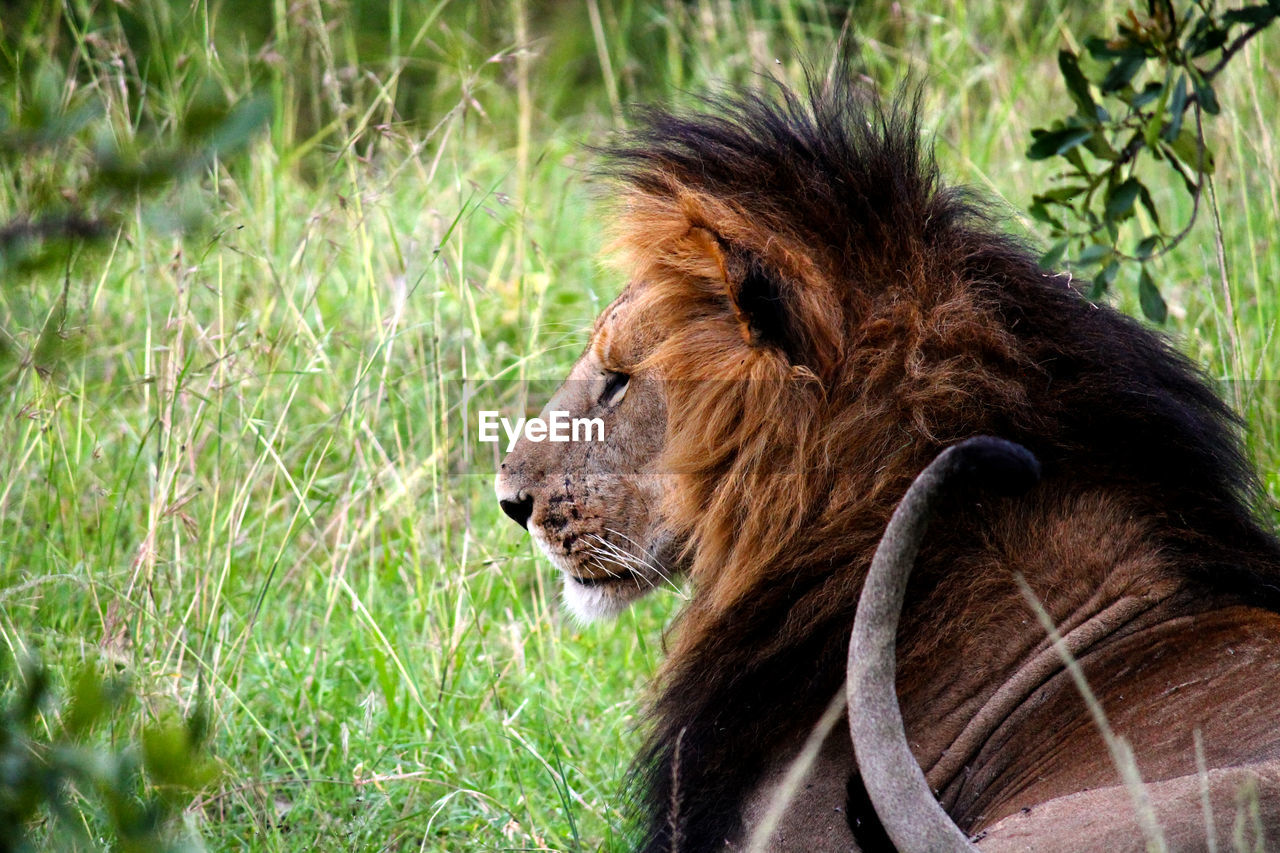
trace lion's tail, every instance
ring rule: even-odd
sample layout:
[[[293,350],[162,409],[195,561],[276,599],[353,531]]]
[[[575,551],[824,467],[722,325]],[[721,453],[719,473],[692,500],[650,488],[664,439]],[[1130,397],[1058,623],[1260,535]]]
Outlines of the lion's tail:
[[[848,716],[858,767],[870,799],[887,833],[901,853],[920,851],[973,851],[977,849],[939,805],[908,745],[895,689],[895,639],[910,572],[938,497],[947,490],[966,483],[1009,496],[1023,493],[1038,481],[1041,468],[1035,456],[1019,444],[984,436],[969,439],[944,450],[915,480],[893,514],[878,547],[857,608],[848,658]]]

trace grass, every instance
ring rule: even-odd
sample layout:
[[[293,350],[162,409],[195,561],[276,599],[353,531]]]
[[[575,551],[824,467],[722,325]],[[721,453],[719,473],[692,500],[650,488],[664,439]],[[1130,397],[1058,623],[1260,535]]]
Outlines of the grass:
[[[188,191],[209,213],[203,226],[175,233],[148,203],[129,208],[125,232],[57,269],[3,284],[0,316],[12,353],[32,353],[66,279],[68,302],[58,355],[38,371],[22,356],[5,363],[0,422],[0,641],[13,653],[32,647],[56,665],[87,661],[128,672],[143,698],[138,722],[191,704],[203,682],[211,700],[221,781],[191,804],[188,821],[213,850],[623,850],[626,827],[619,793],[674,596],[654,596],[614,624],[579,628],[562,615],[551,570],[499,512],[491,492],[497,448],[475,443],[472,409],[518,406],[525,380],[560,376],[576,356],[591,319],[622,284],[596,264],[602,206],[584,145],[604,141],[633,101],[683,101],[715,84],[771,70],[794,78],[803,55],[822,55],[845,22],[817,2],[451,2],[139,3],[82,3],[31,3],[28,20],[3,23],[6,61],[26,68],[44,55],[65,58],[80,89],[106,98],[109,127],[124,139],[171,127],[195,89],[209,82],[233,97],[263,91],[275,105],[269,131],[244,154],[213,165]],[[925,82],[925,114],[945,175],[976,186],[1005,206],[1011,230],[1048,168],[1023,157],[1030,129],[1069,109],[1053,58],[1061,41],[1106,28],[1127,6],[1045,3],[1034,15],[938,0],[853,15],[864,73],[888,88],[910,77]],[[1274,334],[1280,311],[1280,174],[1271,120],[1280,101],[1280,32],[1270,32],[1246,49],[1220,86],[1224,115],[1213,124],[1224,275],[1210,217],[1161,269],[1179,344],[1238,394],[1271,498],[1280,497],[1280,363]],[[39,209],[48,188],[79,179],[78,165],[34,159],[0,181],[0,220]],[[1156,200],[1176,219],[1190,208],[1171,181]],[[1118,301],[1136,312],[1136,287],[1122,280]],[[0,88],[11,107],[22,96],[7,78]]]

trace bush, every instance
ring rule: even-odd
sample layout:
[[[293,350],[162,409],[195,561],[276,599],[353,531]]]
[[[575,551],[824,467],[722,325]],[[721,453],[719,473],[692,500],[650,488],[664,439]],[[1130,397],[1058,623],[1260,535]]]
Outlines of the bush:
[[[127,851],[183,851],[204,849],[180,830],[181,814],[194,795],[215,780],[214,765],[202,754],[208,720],[200,707],[186,720],[170,719],[145,726],[137,743],[116,736],[116,720],[133,698],[122,678],[105,678],[88,665],[73,678],[69,701],[60,704],[55,696],[51,671],[32,661],[18,668],[9,660],[0,664],[0,853],[46,847],[67,850],[112,848]]]

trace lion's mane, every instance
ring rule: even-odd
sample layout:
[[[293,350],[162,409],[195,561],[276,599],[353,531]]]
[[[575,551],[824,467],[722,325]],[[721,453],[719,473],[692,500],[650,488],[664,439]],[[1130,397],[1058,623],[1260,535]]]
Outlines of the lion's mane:
[[[769,747],[799,737],[839,687],[857,596],[879,536],[906,486],[943,447],[979,433],[1020,442],[1039,457],[1045,467],[1040,507],[1057,494],[1103,485],[1139,531],[1156,566],[1170,566],[1208,589],[1274,607],[1280,589],[1280,550],[1252,513],[1257,486],[1239,440],[1239,420],[1217,397],[1203,375],[1159,336],[1106,306],[1091,305],[1065,277],[1037,267],[1036,254],[1001,231],[971,194],[941,185],[931,152],[921,147],[916,98],[885,105],[861,98],[850,85],[811,84],[803,96],[778,87],[778,92],[735,92],[707,99],[695,113],[650,110],[608,154],[608,170],[623,186],[617,244],[633,279],[676,331],[650,357],[667,381],[668,430],[663,468],[678,480],[665,507],[666,522],[688,542],[694,596],[673,631],[635,781],[644,824],[642,850],[712,850],[740,831],[738,806],[762,773]],[[970,557],[997,515],[1026,512],[1032,528],[1027,535],[1062,539],[1057,546],[1068,555],[1094,546],[1035,524],[1034,509],[956,507],[934,529],[947,532],[923,551],[904,617],[900,660],[955,652],[937,628],[962,619],[1003,618],[982,609],[993,585],[1009,584],[1008,574]],[[755,300],[746,334],[706,320],[738,312],[743,299]],[[715,282],[745,283],[738,308]],[[705,253],[691,249],[691,233],[708,243]]]

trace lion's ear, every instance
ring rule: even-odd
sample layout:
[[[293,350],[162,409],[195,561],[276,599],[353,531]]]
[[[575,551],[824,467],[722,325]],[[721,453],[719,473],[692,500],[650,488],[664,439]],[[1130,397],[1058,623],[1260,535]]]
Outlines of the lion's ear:
[[[806,336],[798,332],[802,327],[794,314],[797,307],[790,304],[789,290],[782,276],[754,252],[728,243],[708,230],[695,227],[690,235],[699,245],[703,252],[714,261],[740,325],[743,341],[754,347],[771,346],[780,349],[793,364],[803,364],[809,360],[806,356]]]

